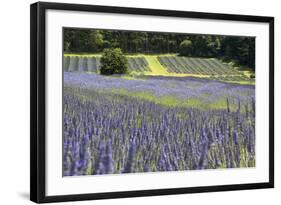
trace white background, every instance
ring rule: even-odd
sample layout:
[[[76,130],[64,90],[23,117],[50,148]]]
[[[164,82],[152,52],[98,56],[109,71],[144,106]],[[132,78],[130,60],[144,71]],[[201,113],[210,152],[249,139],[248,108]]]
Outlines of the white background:
[[[47,23],[46,27],[47,47],[46,53],[47,89],[47,141],[46,157],[47,159],[46,192],[47,196],[58,195],[122,191],[156,189],[165,188],[187,187],[262,182],[269,181],[268,176],[268,124],[263,123],[268,120],[268,66],[269,62],[268,48],[269,44],[268,40],[269,30],[268,24],[243,22],[234,22],[207,20],[199,20],[178,18],[125,15],[119,14],[101,14],[97,13],[49,10],[46,19]],[[62,130],[61,116],[62,110],[62,89],[57,89],[62,87],[62,74],[61,70],[62,60],[62,27],[70,27],[101,28],[154,31],[162,31],[202,33],[232,35],[247,35],[256,37],[256,91],[256,132],[256,167],[252,169],[239,169],[191,171],[157,173],[142,173],[142,174],[90,176],[61,178],[61,172],[63,163],[61,157],[63,140],[61,136]]]
[[[0,15],[1,22],[0,41],[1,70],[0,77],[0,91],[1,95],[0,116],[1,139],[0,144],[0,204],[31,204],[28,200],[29,196],[29,85],[29,4],[34,1],[11,0],[1,2]],[[94,1],[86,0],[82,3],[124,6],[168,9],[211,12],[244,14],[261,15],[270,15],[276,17],[275,30],[275,40],[276,57],[280,51],[280,33],[281,25],[280,23],[281,15],[277,1],[239,0],[232,1],[220,0],[201,0],[185,1],[176,0],[170,1],[152,0],[96,0]],[[281,171],[280,157],[281,153],[280,150],[276,149],[275,154],[276,158],[275,162],[276,168],[276,189],[242,191],[215,193],[194,194],[190,195],[169,196],[123,199],[105,200],[93,202],[74,202],[69,204],[145,204],[188,204],[243,204],[247,203],[254,204],[263,204],[271,202],[271,204],[277,204],[280,197],[281,191],[280,187],[281,179],[280,175]],[[280,107],[276,106],[275,111],[275,123],[277,128],[281,120]],[[281,73],[278,69],[280,66],[280,59],[276,58],[275,65],[275,79],[281,78]],[[281,131],[276,129],[275,146],[277,148],[281,145],[280,137]],[[281,104],[281,93],[276,92],[276,98],[275,105]],[[276,89],[281,86],[281,81],[276,81]],[[80,2],[67,0],[61,2]]]

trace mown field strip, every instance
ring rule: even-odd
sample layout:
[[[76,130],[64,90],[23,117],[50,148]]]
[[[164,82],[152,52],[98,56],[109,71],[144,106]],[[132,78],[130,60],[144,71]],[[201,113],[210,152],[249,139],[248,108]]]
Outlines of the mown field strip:
[[[157,56],[146,56],[145,59],[147,60],[148,64],[148,66],[153,74],[158,75],[167,74],[167,69],[166,71],[165,67],[162,66],[157,59]]]

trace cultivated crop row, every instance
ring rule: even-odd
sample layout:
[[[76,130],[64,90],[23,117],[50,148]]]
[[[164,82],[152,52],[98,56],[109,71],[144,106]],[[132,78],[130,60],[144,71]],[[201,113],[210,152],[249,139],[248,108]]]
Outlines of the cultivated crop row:
[[[216,102],[223,101],[225,106],[225,99],[228,98],[231,104],[231,107],[238,107],[237,98],[244,104],[249,103],[251,98],[255,98],[255,86],[251,85],[241,85],[225,83],[206,79],[186,77],[165,77],[161,76],[155,77],[151,76],[146,78],[146,80],[140,79],[129,80],[122,78],[110,78],[100,75],[92,73],[64,72],[64,84],[69,86],[86,88],[87,89],[109,90],[114,89],[126,90],[131,93],[135,94],[145,92],[154,96],[158,99],[167,96],[182,100],[186,102],[191,101],[195,99],[206,105],[216,104]]]
[[[193,108],[163,106],[152,102],[112,93],[104,93],[100,91],[66,87],[64,94],[64,140],[63,157],[64,161],[63,172],[64,176],[109,174],[164,171],[191,170],[226,168],[255,167],[255,104],[254,97],[248,104],[240,103],[238,97],[239,107],[233,111],[228,110],[229,100],[225,99],[225,109],[219,110],[201,110]],[[245,107],[246,112],[241,112],[242,107]]]
[[[68,71],[71,72],[75,71],[84,72],[93,72],[98,73],[100,69],[100,57],[94,56],[96,57],[85,57],[69,56],[65,56],[64,59],[64,71]],[[149,67],[148,66],[148,62],[142,57],[128,57],[128,70],[131,71],[143,72],[144,71],[150,71]]]
[[[64,59],[64,71],[71,71],[88,72],[98,72],[100,65],[100,57],[89,57],[65,56]]]
[[[169,56],[159,56],[158,59],[161,64],[165,67],[166,67],[168,72],[173,73],[183,73],[209,75],[220,75],[239,74],[239,72],[234,69],[229,65],[223,63],[216,59],[212,59],[196,58],[189,57]]]
[[[140,57],[129,57],[128,59],[127,57],[128,61],[129,66],[128,67],[129,71],[134,71],[139,72],[150,71],[148,63],[145,59],[146,58]]]

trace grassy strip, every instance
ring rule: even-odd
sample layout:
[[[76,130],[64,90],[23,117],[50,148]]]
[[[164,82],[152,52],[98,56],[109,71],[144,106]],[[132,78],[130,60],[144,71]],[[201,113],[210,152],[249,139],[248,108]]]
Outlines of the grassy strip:
[[[145,60],[146,59],[148,63],[148,67],[149,67],[151,71],[150,72],[146,72],[144,73],[149,73],[153,75],[167,75],[168,73],[166,69],[166,68],[163,67],[159,62],[157,58],[157,56],[145,56]]]

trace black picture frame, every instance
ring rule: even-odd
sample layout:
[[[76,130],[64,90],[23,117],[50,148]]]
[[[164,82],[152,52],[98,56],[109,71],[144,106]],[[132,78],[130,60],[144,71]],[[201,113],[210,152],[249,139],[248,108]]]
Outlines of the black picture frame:
[[[160,195],[181,194],[204,192],[211,192],[252,189],[270,188],[274,188],[274,18],[261,16],[236,15],[212,13],[193,12],[137,8],[115,7],[77,4],[53,3],[41,2],[31,4],[30,11],[30,200],[39,203],[84,200],[91,200],[130,197],[136,197]],[[185,188],[176,188],[152,190],[129,191],[102,193],[76,194],[72,195],[46,196],[46,164],[46,153],[46,129],[45,125],[46,109],[46,81],[45,77],[46,71],[45,64],[45,60],[46,12],[49,9],[71,11],[81,11],[92,12],[113,13],[128,14],[174,17],[201,19],[206,19],[253,22],[261,22],[269,24],[269,106],[269,181],[261,183],[235,184],[215,186],[209,186]]]

